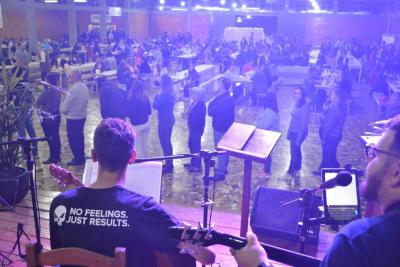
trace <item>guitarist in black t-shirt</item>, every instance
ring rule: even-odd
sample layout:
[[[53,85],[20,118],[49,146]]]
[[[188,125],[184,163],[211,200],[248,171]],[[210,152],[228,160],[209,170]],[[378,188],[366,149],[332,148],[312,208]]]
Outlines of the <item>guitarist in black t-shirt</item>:
[[[149,255],[148,247],[169,254],[172,266],[195,266],[193,258],[204,264],[212,264],[215,259],[215,255],[210,249],[199,247],[194,247],[190,256],[179,254],[179,249],[184,245],[169,236],[168,227],[182,224],[153,199],[130,191],[124,188],[125,177],[127,165],[135,160],[136,154],[134,148],[135,134],[130,125],[119,119],[107,119],[102,121],[95,131],[94,138],[94,148],[91,153],[93,161],[98,161],[99,167],[97,180],[88,187],[81,187],[63,192],[52,201],[50,212],[50,236],[52,249],[64,247],[78,247],[94,251],[105,255],[112,256],[115,247],[125,247],[127,251],[127,266],[156,266],[155,257]],[[161,266],[167,266],[163,262]]]

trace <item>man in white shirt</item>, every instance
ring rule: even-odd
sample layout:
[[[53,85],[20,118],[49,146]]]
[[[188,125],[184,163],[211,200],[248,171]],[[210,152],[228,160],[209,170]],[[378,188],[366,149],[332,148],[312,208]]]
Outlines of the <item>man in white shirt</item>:
[[[77,165],[83,165],[85,161],[84,127],[87,114],[88,101],[89,99],[89,91],[87,87],[81,80],[81,75],[79,71],[73,71],[71,75],[68,78],[68,82],[72,85],[69,91],[69,95],[67,95],[63,103],[62,112],[66,117],[67,136],[70,147],[73,155],[73,159],[69,162],[67,164],[72,166]]]

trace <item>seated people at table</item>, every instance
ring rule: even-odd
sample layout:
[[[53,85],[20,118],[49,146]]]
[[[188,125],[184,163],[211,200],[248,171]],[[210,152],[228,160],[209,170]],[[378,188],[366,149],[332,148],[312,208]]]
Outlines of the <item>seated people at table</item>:
[[[203,88],[199,87],[192,87],[192,97],[193,101],[189,108],[188,115],[188,122],[189,135],[188,144],[191,154],[200,153],[201,149],[201,138],[204,132],[205,125],[206,107],[204,100],[205,100],[205,92]],[[202,167],[201,158],[196,157],[192,157],[191,162],[184,165],[190,172],[197,172],[202,171]]]
[[[171,140],[172,136],[172,130],[175,123],[174,106],[176,101],[176,97],[173,88],[173,83],[171,77],[164,74],[161,78],[161,91],[155,98],[153,104],[153,108],[158,111],[158,133],[160,142],[163,152],[164,156],[169,156],[173,155],[173,149]],[[172,173],[174,168],[173,164],[173,160],[165,160],[165,164],[163,167],[163,173]]]
[[[362,185],[362,194],[366,201],[373,201],[378,202],[384,212],[381,216],[366,218],[354,221],[345,226],[335,238],[321,265],[322,267],[331,266],[398,266],[400,257],[400,250],[398,245],[400,241],[400,231],[399,227],[400,217],[400,116],[398,116],[389,123],[377,144],[373,147],[367,147],[367,156],[370,161],[367,166],[366,171],[366,179]]]
[[[116,80],[109,80],[102,83],[100,89],[100,107],[101,115],[103,119],[108,118],[117,118],[124,119],[126,115],[127,95],[126,91],[119,87]]]
[[[319,168],[338,168],[341,166],[337,160],[337,148],[342,138],[343,127],[345,122],[347,112],[345,92],[339,89],[331,93],[329,100],[323,107],[321,116],[320,120],[320,124],[319,133],[322,146],[322,160]],[[320,176],[320,169],[316,173]]]
[[[52,138],[47,141],[48,142],[50,154],[48,159],[42,162],[43,164],[58,163],[61,159],[61,148],[60,133],[59,133],[61,118],[60,110],[61,96],[60,91],[54,88],[46,87],[37,100],[36,105],[40,111],[41,121],[41,125],[43,129],[45,136]],[[47,75],[47,82],[57,87],[58,74],[51,73]]]
[[[179,256],[179,248],[182,248],[183,244],[169,236],[168,227],[182,224],[175,217],[170,214],[152,198],[135,193],[124,188],[125,179],[141,179],[145,177],[126,177],[127,164],[135,161],[136,154],[134,148],[135,134],[130,125],[119,119],[105,119],[96,128],[93,139],[94,147],[92,151],[92,160],[99,163],[99,169],[96,181],[88,187],[81,187],[63,192],[52,201],[50,209],[50,240],[52,249],[67,247],[77,247],[86,249],[112,257],[115,247],[125,247],[127,251],[126,256],[126,266],[133,267],[146,267],[155,266],[155,259],[146,249],[151,248],[170,254],[176,258],[191,258]],[[211,250],[199,247],[193,248],[193,257],[205,264],[213,264],[215,255]],[[187,266],[172,262],[172,266]]]
[[[149,99],[144,93],[144,88],[143,83],[139,81],[135,81],[130,91],[130,95],[128,95],[128,99],[127,108],[126,114],[130,121],[133,126],[136,133],[135,146],[136,151],[139,158],[148,158],[147,147],[147,141],[149,136],[150,130],[149,116],[150,116],[152,111]]]
[[[151,69],[147,58],[145,57],[144,56],[139,66],[139,73],[142,75],[147,75],[151,74]]]
[[[250,59],[249,58],[243,66],[242,69],[242,74],[246,74],[247,72],[255,70],[255,66],[253,65],[255,65],[254,60]]]
[[[123,84],[125,85],[127,89],[131,88],[133,83],[134,78],[133,77],[135,76],[135,72],[134,67],[130,66],[127,61],[126,59],[122,59],[118,65],[117,70],[117,76],[118,82]]]
[[[378,70],[376,74],[375,80],[374,80],[372,84],[372,88],[371,92],[378,106],[378,115],[381,119],[382,118],[386,111],[386,105],[388,100],[389,94],[389,88],[386,79],[385,74],[383,70]]]
[[[264,66],[260,65],[256,67],[255,72],[251,79],[253,83],[251,93],[252,105],[256,107],[257,103],[258,94],[266,94],[268,89],[267,84],[267,79],[264,72]]]

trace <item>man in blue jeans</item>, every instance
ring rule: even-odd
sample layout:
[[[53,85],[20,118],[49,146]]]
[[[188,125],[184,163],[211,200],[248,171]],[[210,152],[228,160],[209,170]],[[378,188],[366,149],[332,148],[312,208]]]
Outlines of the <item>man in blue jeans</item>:
[[[234,100],[229,91],[231,87],[231,81],[227,78],[221,78],[219,86],[219,94],[209,103],[208,110],[208,115],[212,117],[212,123],[214,135],[214,143],[216,147],[218,143],[233,123],[235,118],[235,113]],[[228,155],[222,155],[218,157],[218,165],[215,174],[214,180],[224,180],[227,173],[227,168],[229,161]]]
[[[66,124],[68,141],[73,155],[73,159],[69,162],[67,164],[72,166],[77,165],[83,165],[85,162],[85,155],[84,132],[84,127],[86,119],[89,96],[89,91],[87,87],[81,80],[81,75],[79,71],[74,71],[68,78],[70,83],[73,84],[69,90],[69,95],[67,95],[63,103],[62,111],[66,118]]]

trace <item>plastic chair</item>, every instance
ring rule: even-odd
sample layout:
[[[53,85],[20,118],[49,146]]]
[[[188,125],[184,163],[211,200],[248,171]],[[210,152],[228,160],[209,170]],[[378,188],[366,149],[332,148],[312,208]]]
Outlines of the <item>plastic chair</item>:
[[[30,267],[44,266],[63,265],[75,265],[93,267],[125,267],[126,255],[126,249],[119,247],[115,248],[114,253],[114,257],[110,257],[91,251],[84,249],[72,247],[68,248],[63,248],[47,251],[42,252],[38,252],[37,247],[35,244],[30,243],[25,245],[26,253],[27,259],[26,257],[27,266]]]

